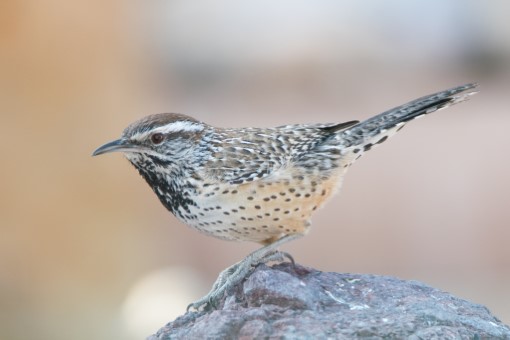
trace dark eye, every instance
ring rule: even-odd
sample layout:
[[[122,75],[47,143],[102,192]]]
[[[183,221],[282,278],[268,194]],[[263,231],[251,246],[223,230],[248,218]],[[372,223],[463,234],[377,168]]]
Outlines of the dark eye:
[[[152,135],[151,136],[150,138],[152,143],[157,145],[158,144],[162,143],[164,139],[164,135],[161,133],[156,133]]]

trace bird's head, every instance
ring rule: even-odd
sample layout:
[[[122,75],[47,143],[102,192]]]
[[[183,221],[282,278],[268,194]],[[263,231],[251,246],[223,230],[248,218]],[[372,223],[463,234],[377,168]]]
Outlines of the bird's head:
[[[172,113],[164,113],[147,116],[133,123],[126,128],[120,138],[105,144],[100,147],[93,152],[93,156],[99,155],[112,152],[122,152],[135,167],[140,168],[157,165],[172,166],[178,166],[181,164],[186,164],[190,165],[192,158],[198,150],[201,138],[207,127],[207,125],[192,118],[185,115]]]

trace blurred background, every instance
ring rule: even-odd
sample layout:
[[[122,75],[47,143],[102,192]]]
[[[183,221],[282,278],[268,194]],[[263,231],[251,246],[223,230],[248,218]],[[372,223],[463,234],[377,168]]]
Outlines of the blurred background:
[[[231,243],[206,237],[180,223],[164,209],[150,189],[120,154],[91,158],[93,149],[117,137],[128,124],[150,112],[182,112],[217,126],[272,126],[290,123],[337,122],[365,118],[418,97],[468,82],[479,81],[481,93],[464,103],[411,124],[391,141],[362,158],[347,175],[342,192],[316,215],[310,235],[285,247],[299,263],[326,271],[382,274],[417,280],[488,307],[497,317],[510,324],[510,180],[510,104],[510,2],[503,0],[362,1],[243,1],[31,0],[0,3],[0,153],[0,339],[142,339],[184,312],[187,304],[205,294],[219,272],[257,248],[256,244]]]

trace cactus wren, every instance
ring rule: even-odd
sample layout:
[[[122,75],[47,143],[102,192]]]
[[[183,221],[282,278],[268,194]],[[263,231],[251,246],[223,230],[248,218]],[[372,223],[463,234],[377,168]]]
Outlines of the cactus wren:
[[[212,304],[230,287],[239,282],[258,263],[281,259],[287,254],[276,251],[280,245],[306,234],[310,228],[310,216],[329,199],[339,187],[349,166],[367,151],[385,141],[413,119],[463,101],[473,94],[476,84],[467,84],[420,98],[360,122],[354,121],[337,124],[310,124],[288,125],[272,128],[216,128],[185,115],[170,113],[151,115],[128,126],[119,139],[101,146],[92,155],[98,155],[115,151],[122,152],[148,183],[165,207],[184,223],[205,234],[226,240],[259,242],[264,246],[222,272],[208,295],[189,306],[196,309]]]

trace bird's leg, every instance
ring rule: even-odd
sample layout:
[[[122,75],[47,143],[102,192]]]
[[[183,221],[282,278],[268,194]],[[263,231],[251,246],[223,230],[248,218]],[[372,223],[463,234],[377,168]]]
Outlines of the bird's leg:
[[[188,305],[187,309],[188,311],[192,308],[198,311],[203,305],[206,309],[208,306],[214,306],[217,300],[229,289],[237,284],[244,279],[249,272],[257,265],[261,263],[265,263],[271,261],[281,261],[287,258],[294,264],[293,258],[287,253],[278,251],[277,248],[283,244],[296,239],[302,236],[301,234],[294,234],[290,235],[286,235],[272,243],[254,251],[241,261],[227,268],[220,273],[211,290],[206,296]]]
[[[280,252],[275,249],[273,252],[269,253],[258,261],[257,263],[252,263],[253,267],[254,266],[260,263],[277,262],[282,262],[286,259],[290,261],[295,266],[295,261],[291,255],[285,252]],[[235,273],[238,268],[246,259],[233,265],[222,271],[213,285],[211,292],[213,292],[217,290],[226,283],[227,280],[233,275],[235,275]]]

